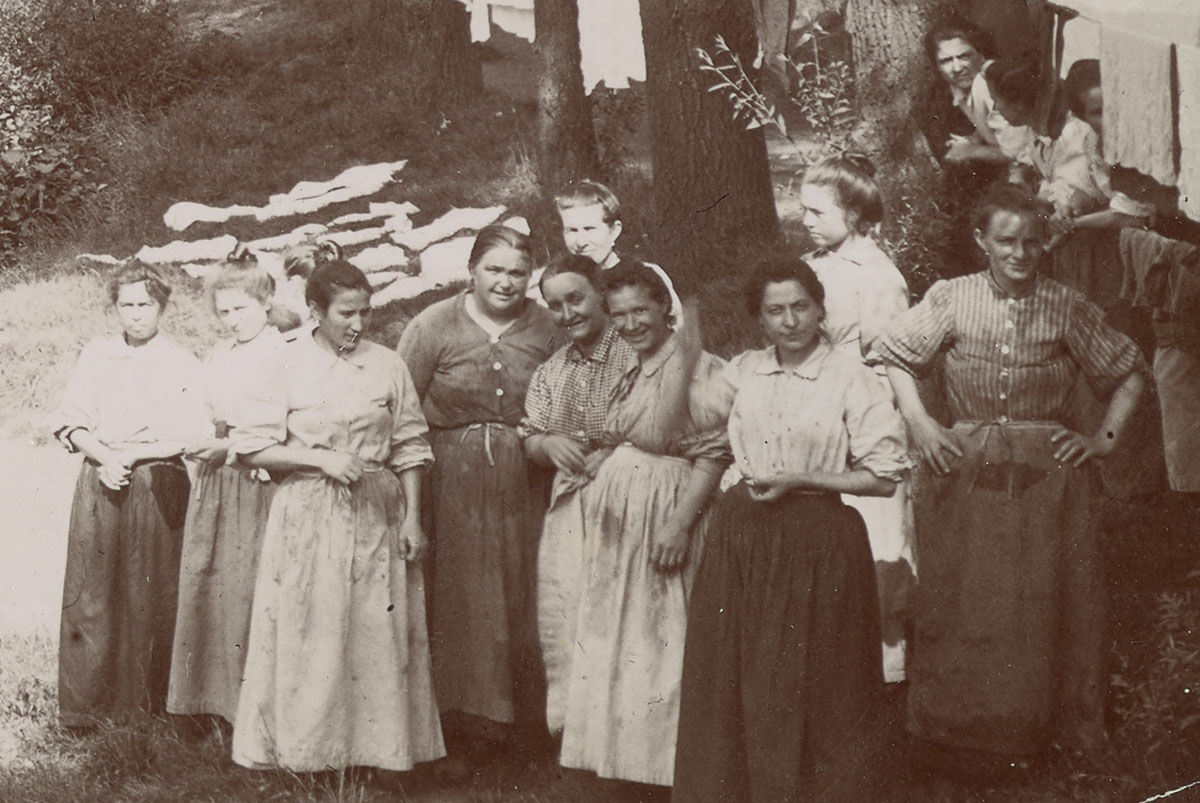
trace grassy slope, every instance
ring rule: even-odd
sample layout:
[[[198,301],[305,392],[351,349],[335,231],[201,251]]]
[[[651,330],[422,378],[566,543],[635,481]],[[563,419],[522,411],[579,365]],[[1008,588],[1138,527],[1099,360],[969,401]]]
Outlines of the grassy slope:
[[[75,268],[73,256],[86,250],[123,254],[174,238],[159,220],[169,203],[185,199],[215,204],[256,203],[302,179],[327,178],[353,163],[411,158],[402,183],[379,194],[380,200],[414,200],[429,220],[451,205],[509,203],[530,217],[545,254],[553,215],[537,197],[528,164],[531,112],[527,92],[512,92],[524,72],[503,61],[491,72],[509,93],[494,93],[471,108],[448,114],[449,120],[424,120],[405,111],[406,67],[389,47],[386,30],[368,39],[356,38],[344,19],[316,16],[325,3],[257,3],[263,16],[230,21],[246,34],[215,49],[211,57],[224,65],[208,88],[148,117],[117,110],[96,122],[95,137],[108,157],[107,190],[70,225],[47,233],[26,258],[23,270],[0,283],[0,437],[36,435],[38,419],[57,399],[78,349],[86,339],[110,326],[100,274]],[[328,777],[242,771],[230,764],[228,743],[219,732],[197,741],[180,735],[166,722],[147,721],[77,739],[58,732],[54,717],[54,645],[47,639],[0,637],[0,801],[302,800],[602,801],[639,798],[639,792],[560,770],[550,758],[517,754],[462,782],[443,781],[424,772],[372,781],[363,773]],[[986,801],[1133,800],[1133,791],[1165,791],[1177,776],[1147,769],[1125,742],[1091,762],[1059,760],[1015,789],[978,790]],[[1156,659],[1155,645],[1126,629],[1116,651],[1130,656],[1128,703],[1150,734],[1134,744],[1151,744],[1175,692],[1172,682],[1146,680]],[[699,295],[709,348],[727,354],[749,343],[754,334],[737,312],[740,282],[735,261],[726,275],[707,277]],[[166,327],[182,341],[202,350],[215,336],[195,286],[181,278]],[[1135,611],[1139,628],[1153,625],[1152,596],[1170,580],[1169,563],[1133,570],[1120,588],[1114,608]],[[1112,565],[1126,567],[1139,555],[1195,555],[1177,545],[1145,542],[1155,523],[1135,522],[1114,541]],[[614,182],[627,207],[625,247],[640,245],[644,235],[645,179],[637,170],[626,170]],[[390,344],[422,300],[392,306],[376,322],[374,338]],[[299,218],[265,226],[241,223],[228,229],[244,239],[276,232],[307,221]],[[197,0],[206,15],[226,4]],[[1168,627],[1166,636],[1178,640],[1191,630]],[[914,780],[902,773],[895,780],[899,792]],[[897,799],[925,800],[918,789]],[[189,238],[217,233],[200,227]],[[344,210],[322,211],[322,220]]]

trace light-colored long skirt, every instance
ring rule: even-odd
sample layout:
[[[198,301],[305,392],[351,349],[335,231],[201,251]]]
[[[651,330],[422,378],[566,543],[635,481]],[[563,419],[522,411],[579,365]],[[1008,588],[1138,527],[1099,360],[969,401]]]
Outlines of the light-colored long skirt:
[[[538,628],[546,679],[546,724],[551,733],[562,731],[573,655],[581,587],[586,536],[582,496],[588,489],[579,477],[559,472],[555,475],[551,504],[544,517],[538,557],[537,586],[537,610]]]
[[[670,573],[662,573],[649,562],[654,536],[669,519],[685,488],[693,465],[687,460],[647,453],[626,444],[617,448],[602,466],[584,498],[584,522],[589,536],[585,543],[585,567],[566,704],[561,757],[562,766],[593,771],[600,776],[668,786],[673,780],[688,602],[693,578],[702,554],[705,520],[696,525],[685,567]]]
[[[248,656],[233,737],[233,759],[247,767],[275,766],[303,772],[362,765],[400,771],[445,755],[432,683],[421,566],[405,562],[399,551],[399,529],[406,503],[400,481],[389,471],[372,471],[348,488],[324,477],[299,472],[283,480],[273,502],[264,539],[253,609]]]
[[[179,598],[167,709],[174,714],[214,714],[233,722],[236,712],[248,641],[253,593],[262,538],[276,484],[256,479],[248,469],[204,462],[197,471],[184,529],[179,585]]]

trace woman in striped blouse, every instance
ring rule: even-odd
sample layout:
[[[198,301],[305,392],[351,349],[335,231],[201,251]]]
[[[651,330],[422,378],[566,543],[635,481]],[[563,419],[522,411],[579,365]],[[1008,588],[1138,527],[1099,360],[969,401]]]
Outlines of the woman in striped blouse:
[[[1142,391],[1144,361],[1134,342],[1105,324],[1102,311],[1076,291],[1038,274],[1048,235],[1048,207],[1022,188],[1004,185],[980,199],[974,236],[989,262],[987,271],[934,284],[922,302],[896,321],[878,343],[917,451],[929,469],[928,486],[918,501],[917,535],[922,564],[910,673],[909,728],[919,739],[1009,755],[1035,753],[1052,744],[1085,749],[1103,738],[1105,600],[1097,535],[1089,506],[1092,462],[1112,452]],[[1071,385],[1080,372],[1108,407],[1096,433],[1076,432],[1070,414]],[[948,430],[929,415],[917,393],[915,377],[943,357],[945,402],[953,424]]]

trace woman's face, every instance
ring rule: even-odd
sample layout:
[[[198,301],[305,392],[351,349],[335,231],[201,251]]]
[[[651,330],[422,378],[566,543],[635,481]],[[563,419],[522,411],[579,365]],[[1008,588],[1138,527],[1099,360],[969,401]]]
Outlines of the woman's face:
[[[668,307],[653,299],[647,289],[639,285],[631,285],[617,288],[606,293],[606,297],[610,316],[619,333],[634,349],[642,360],[653,355],[669,337],[671,330],[668,323]]]
[[[310,305],[310,312],[318,324],[317,335],[323,339],[338,352],[349,352],[356,348],[370,320],[372,313],[369,294],[363,289],[338,289],[325,310],[315,304]]]
[[[240,288],[221,288],[214,291],[213,298],[214,308],[219,321],[239,343],[245,343],[255,338],[265,328],[268,318],[269,307]]]
[[[940,76],[950,85],[964,92],[969,90],[984,61],[982,55],[968,42],[964,38],[956,37],[938,42],[935,57],[936,65]]]
[[[1047,238],[1047,225],[1044,219],[1035,213],[998,210],[991,215],[986,230],[975,230],[975,239],[984,252],[988,260],[990,273],[998,285],[1010,295],[1019,295],[1033,285],[1045,249]]]
[[[158,302],[150,294],[144,281],[121,285],[114,305],[128,344],[136,346],[146,343],[156,335],[162,310]]]
[[[801,186],[799,196],[804,212],[802,221],[816,247],[834,249],[848,237],[853,229],[854,222],[838,202],[832,187],[806,183]]]
[[[599,290],[590,283],[587,278],[577,273],[566,272],[543,279],[543,297],[556,324],[564,330],[574,343],[581,346],[589,346],[597,341],[604,332],[608,319],[604,309],[603,298]]]
[[[760,322],[767,337],[778,348],[780,358],[801,356],[813,346],[817,340],[823,311],[799,281],[789,280],[769,283],[764,288],[759,317]]]
[[[499,245],[485,251],[471,270],[475,297],[485,313],[498,318],[513,318],[522,311],[531,271],[529,259],[524,253],[504,245]]]

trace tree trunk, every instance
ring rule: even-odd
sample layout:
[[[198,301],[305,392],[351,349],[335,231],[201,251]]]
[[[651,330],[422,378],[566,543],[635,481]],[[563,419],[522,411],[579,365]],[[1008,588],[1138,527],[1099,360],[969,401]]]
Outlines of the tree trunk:
[[[395,7],[402,7],[404,29],[414,68],[414,92],[417,102],[431,111],[437,112],[481,94],[483,90],[482,65],[478,49],[470,40],[469,15],[464,5],[456,0],[369,0],[373,6],[378,5],[380,15],[399,14]]]
[[[849,0],[845,15],[847,29],[851,36],[855,67],[855,83],[861,122],[855,138],[876,166],[885,197],[895,198],[935,180],[937,167],[916,122],[916,113],[930,89],[934,73],[924,53],[922,39],[939,7],[939,0]]]
[[[710,78],[698,68],[697,47],[713,53],[716,36],[721,35],[749,69],[757,49],[751,0],[640,0],[647,71],[647,106],[650,124],[656,230],[655,239],[669,270],[692,287],[707,273],[726,267],[728,256],[776,239],[779,229],[763,131],[748,131],[733,119],[727,99],[720,93],[709,93]]]
[[[583,89],[578,21],[577,0],[539,0],[535,4],[536,49],[540,68],[538,90],[538,171],[540,184],[545,192],[551,193],[572,181],[594,175],[598,165],[597,147],[590,102]]]

